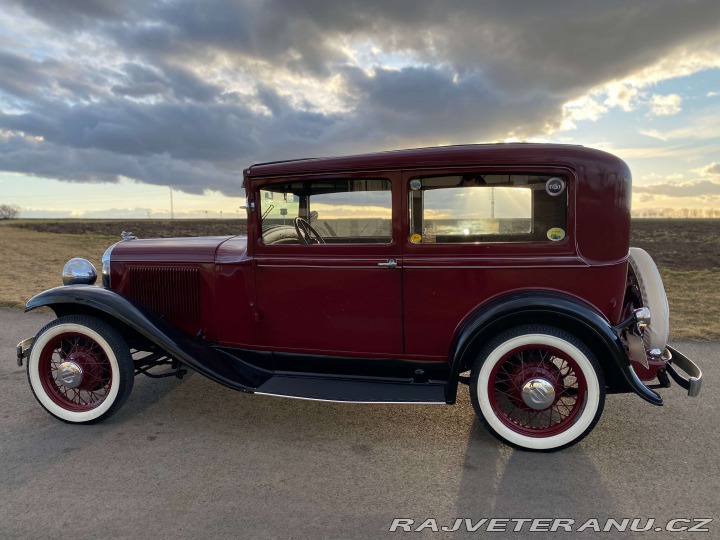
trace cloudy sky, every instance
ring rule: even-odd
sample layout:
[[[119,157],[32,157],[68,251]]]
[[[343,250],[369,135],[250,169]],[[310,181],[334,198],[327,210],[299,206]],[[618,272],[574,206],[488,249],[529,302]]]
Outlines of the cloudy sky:
[[[0,0],[0,203],[19,204],[23,216],[163,217],[169,214],[171,187],[177,216],[237,216],[243,169],[254,162],[434,145],[515,140],[565,142],[609,150],[626,160],[634,171],[634,208],[720,208],[720,4],[717,0],[493,1],[469,0],[180,0]]]

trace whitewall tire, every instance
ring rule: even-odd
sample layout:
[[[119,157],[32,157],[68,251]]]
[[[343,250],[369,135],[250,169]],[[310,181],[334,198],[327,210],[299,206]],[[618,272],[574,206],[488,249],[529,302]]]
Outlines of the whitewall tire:
[[[27,361],[27,375],[32,390],[39,403],[51,414],[61,420],[71,423],[95,423],[109,417],[121,407],[131,392],[134,379],[134,365],[130,352],[121,335],[106,323],[96,318],[83,315],[71,315],[59,318],[42,328],[35,338]]]
[[[491,434],[502,441],[518,449],[534,451],[554,451],[576,444],[592,430],[602,414],[605,398],[605,385],[602,372],[591,351],[581,342],[569,333],[554,327],[534,325],[511,328],[491,340],[482,350],[472,367],[470,387],[471,399],[478,417]]]

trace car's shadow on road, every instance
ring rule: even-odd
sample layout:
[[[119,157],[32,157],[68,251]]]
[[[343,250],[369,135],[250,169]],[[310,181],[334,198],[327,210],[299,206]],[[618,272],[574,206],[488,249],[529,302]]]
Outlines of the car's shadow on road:
[[[582,442],[575,446],[555,453],[544,453],[519,451],[498,443],[476,420],[468,439],[458,497],[457,518],[470,518],[475,522],[482,518],[520,519],[533,518],[563,518],[574,519],[578,527],[588,519],[619,515],[619,511],[599,475],[592,460],[584,450]],[[528,530],[530,524],[524,523],[519,531],[532,535]],[[508,524],[507,532],[512,531],[517,522]]]
[[[15,422],[3,431],[3,461],[13,466],[3,471],[2,488],[13,490],[42,475],[43,471],[56,467],[76,452],[91,447],[111,433],[116,432],[124,425],[131,423],[145,411],[162,402],[170,393],[185,382],[173,377],[151,381],[144,377],[136,377],[133,391],[125,405],[113,416],[97,424],[73,425],[59,420],[46,413],[33,397],[29,388],[24,384],[18,385],[21,390],[21,397],[15,405],[22,411],[23,422]],[[4,378],[15,380],[27,379],[24,372],[17,370]],[[28,422],[32,427],[28,429]]]

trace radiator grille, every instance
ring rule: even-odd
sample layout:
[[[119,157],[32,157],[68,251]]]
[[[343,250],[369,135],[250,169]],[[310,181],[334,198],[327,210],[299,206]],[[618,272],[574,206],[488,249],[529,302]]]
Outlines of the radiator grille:
[[[127,296],[149,310],[175,324],[180,325],[190,324],[199,325],[200,319],[199,271],[195,268],[157,267],[130,268]]]

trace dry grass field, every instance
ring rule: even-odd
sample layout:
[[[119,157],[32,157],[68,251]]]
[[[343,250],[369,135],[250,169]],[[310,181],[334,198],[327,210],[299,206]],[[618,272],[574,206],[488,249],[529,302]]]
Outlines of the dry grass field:
[[[85,257],[99,269],[102,253],[112,243],[118,240],[121,230],[129,230],[141,237],[215,235],[237,234],[245,231],[245,222],[240,220],[191,220],[159,221],[149,220],[127,221],[20,220],[0,223],[0,306],[20,307],[34,294],[61,284],[60,272],[65,262],[72,257]],[[720,220],[634,220],[632,231],[632,245],[644,248],[653,256],[661,270],[671,307],[671,339],[720,340]]]
[[[692,219],[639,219],[632,222],[631,245],[642,248],[650,253],[660,268],[669,301],[671,314],[671,339],[720,340],[720,220]]]
[[[113,237],[94,235],[54,234],[10,227],[3,224],[0,228],[0,306],[22,307],[30,297],[46,289],[63,284],[60,276],[63,265],[72,257],[83,257],[93,263],[99,271],[104,250],[117,239]]]

